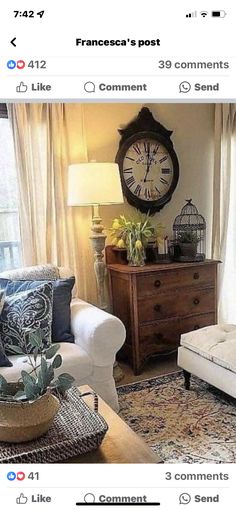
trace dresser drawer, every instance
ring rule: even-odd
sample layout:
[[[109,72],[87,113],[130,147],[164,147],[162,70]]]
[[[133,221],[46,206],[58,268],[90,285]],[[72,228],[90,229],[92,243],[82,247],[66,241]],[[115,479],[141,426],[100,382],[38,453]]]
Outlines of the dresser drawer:
[[[216,323],[216,317],[215,313],[207,313],[209,314],[204,314],[190,317],[186,318],[180,320],[180,333],[182,334],[208,326],[213,325]]]
[[[164,294],[148,297],[144,300],[140,300],[138,304],[139,322],[141,323],[178,316],[183,317],[189,315],[200,314],[215,311],[215,292],[214,288],[204,289],[195,289],[184,289],[178,292],[174,292],[171,294]]]
[[[151,325],[141,326],[140,329],[140,346],[141,358],[145,353],[145,357],[149,356],[156,353],[156,354],[173,350],[179,345],[180,334],[179,331],[179,321],[177,318],[176,320],[162,321],[158,321]]]
[[[139,297],[143,297],[151,295],[156,295],[162,292],[166,292],[174,290],[180,286],[183,287],[189,287],[187,286],[195,287],[203,285],[206,286],[213,286],[215,281],[215,266],[209,265],[200,266],[189,268],[189,267],[173,270],[160,271],[147,275],[137,275],[137,292]]]

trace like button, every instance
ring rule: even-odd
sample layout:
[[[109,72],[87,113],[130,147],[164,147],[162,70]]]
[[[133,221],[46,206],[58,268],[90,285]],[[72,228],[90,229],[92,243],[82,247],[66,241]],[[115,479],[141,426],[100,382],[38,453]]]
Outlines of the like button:
[[[28,88],[26,84],[23,84],[25,83],[21,81],[20,83],[21,84],[16,87],[16,92],[20,93],[24,93],[26,92]]]
[[[28,500],[29,499],[25,496],[24,495],[22,492],[18,498],[16,498],[16,503],[19,504],[26,504]]]

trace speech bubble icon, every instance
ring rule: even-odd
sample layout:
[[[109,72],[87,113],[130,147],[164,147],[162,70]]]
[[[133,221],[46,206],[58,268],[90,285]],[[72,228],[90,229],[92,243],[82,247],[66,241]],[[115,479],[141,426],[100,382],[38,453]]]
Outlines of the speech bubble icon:
[[[89,81],[85,83],[84,86],[84,90],[88,93],[94,93],[95,91],[95,84],[93,82]]]
[[[179,92],[182,93],[188,93],[191,89],[191,84],[189,82],[185,81],[184,81],[180,83],[179,88]]]
[[[91,493],[88,493],[84,495],[84,502],[87,503],[95,503],[95,495]]]
[[[191,496],[187,493],[182,493],[179,497],[179,504],[183,504],[185,505],[190,503],[191,501]]]

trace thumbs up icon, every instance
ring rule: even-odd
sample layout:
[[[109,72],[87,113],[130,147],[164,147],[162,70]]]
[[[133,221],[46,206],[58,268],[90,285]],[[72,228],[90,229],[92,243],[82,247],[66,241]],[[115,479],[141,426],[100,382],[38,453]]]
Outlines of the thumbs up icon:
[[[25,93],[28,89],[27,85],[25,84],[23,84],[25,83],[21,81],[19,85],[16,88],[16,92],[21,93]]]
[[[29,499],[25,496],[24,495],[22,492],[19,497],[16,498],[16,504],[26,504],[28,500]]]

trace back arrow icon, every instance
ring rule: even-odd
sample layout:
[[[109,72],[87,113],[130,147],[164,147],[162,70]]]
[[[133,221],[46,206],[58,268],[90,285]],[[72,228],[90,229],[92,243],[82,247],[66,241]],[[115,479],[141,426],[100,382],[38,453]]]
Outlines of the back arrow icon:
[[[16,47],[15,40],[16,42],[16,37],[15,37],[9,42],[15,47]]]

